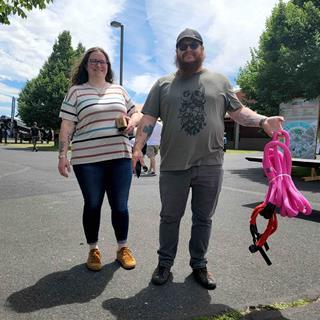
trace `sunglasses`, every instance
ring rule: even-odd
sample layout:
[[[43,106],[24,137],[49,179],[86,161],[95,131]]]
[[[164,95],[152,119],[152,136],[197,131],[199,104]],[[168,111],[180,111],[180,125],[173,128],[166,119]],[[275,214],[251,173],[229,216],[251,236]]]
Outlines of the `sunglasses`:
[[[187,50],[188,47],[193,50],[196,50],[200,45],[200,43],[195,41],[193,41],[189,43],[184,42],[178,43],[177,47],[180,51],[184,51]]]

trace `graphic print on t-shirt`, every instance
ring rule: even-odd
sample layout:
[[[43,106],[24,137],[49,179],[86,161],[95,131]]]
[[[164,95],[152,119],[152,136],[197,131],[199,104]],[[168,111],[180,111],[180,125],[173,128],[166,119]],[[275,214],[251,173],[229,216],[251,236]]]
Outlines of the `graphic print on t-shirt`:
[[[181,106],[179,110],[179,114],[178,118],[180,119],[181,129],[185,131],[189,135],[195,135],[199,133],[206,125],[205,118],[206,115],[204,109],[204,105],[206,101],[205,96],[205,87],[201,84],[198,88],[192,91],[190,90],[186,90],[182,93],[182,97],[180,98],[181,102]]]

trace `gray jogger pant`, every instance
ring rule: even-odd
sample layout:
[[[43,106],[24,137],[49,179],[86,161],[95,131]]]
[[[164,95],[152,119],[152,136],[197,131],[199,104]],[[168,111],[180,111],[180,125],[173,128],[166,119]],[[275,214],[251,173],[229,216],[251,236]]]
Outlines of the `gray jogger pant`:
[[[191,207],[192,211],[192,225],[191,236],[189,244],[190,260],[190,266],[193,268],[201,268],[207,265],[206,254],[211,233],[212,218],[217,204],[223,177],[223,170],[222,166],[197,166],[186,170],[176,171],[160,171],[160,194],[162,206],[161,213],[159,238],[160,246],[158,252],[160,265],[170,268],[173,264],[176,254],[178,245],[180,221],[184,214],[190,188],[192,191]]]

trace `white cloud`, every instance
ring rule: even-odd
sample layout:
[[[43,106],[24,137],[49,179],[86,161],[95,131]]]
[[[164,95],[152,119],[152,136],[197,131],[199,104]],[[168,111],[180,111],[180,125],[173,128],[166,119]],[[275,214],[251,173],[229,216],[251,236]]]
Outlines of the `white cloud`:
[[[13,79],[26,80],[36,76],[39,70],[52,51],[52,47],[59,34],[66,29],[71,32],[74,48],[79,41],[86,47],[97,46],[101,46],[105,48],[112,54],[114,53],[114,45],[111,35],[111,28],[108,24],[116,14],[121,11],[124,0],[97,0],[94,2],[88,0],[82,1],[80,6],[78,0],[55,0],[53,4],[49,5],[46,10],[34,10],[29,13],[27,20],[16,16],[12,17],[10,26],[3,26],[0,30],[0,47],[2,48],[0,52],[0,77]]]
[[[20,90],[9,86],[4,84],[0,82],[0,95],[16,96],[18,95]]]
[[[172,61],[175,54],[175,41],[178,33],[187,27],[193,28],[197,30],[203,35],[207,58],[205,64],[209,67],[229,75],[236,73],[250,58],[250,47],[258,47],[259,38],[265,26],[266,18],[270,16],[272,9],[279,0],[245,0],[241,1],[237,0],[199,0],[195,2],[187,2],[184,0],[163,0],[160,5],[157,0],[149,0],[146,4],[148,19],[156,39],[156,53],[158,62],[169,72],[173,69]]]
[[[243,67],[250,58],[250,48],[258,48],[259,37],[265,29],[266,20],[271,14],[272,9],[278,1],[276,0],[259,0],[261,1],[251,0],[243,1],[229,0],[228,2],[224,1],[211,1],[212,9],[215,13],[213,21],[205,35],[210,45],[214,47],[209,49],[212,55],[208,60],[208,65],[213,69],[218,70],[229,75],[237,73],[240,67]]]
[[[159,75],[151,74],[143,74],[134,77],[128,81],[128,87],[132,90],[136,92],[136,94],[148,94],[149,91],[155,82],[160,76]]]
[[[44,10],[34,10],[28,13],[27,19],[23,19],[17,16],[10,18],[11,24],[1,26],[0,33],[0,89],[3,93],[4,90],[2,81],[8,80],[12,81],[23,82],[36,76],[44,63],[52,52],[52,48],[59,34],[65,30],[70,31],[72,38],[74,49],[80,41],[87,48],[94,46],[100,46],[105,48],[112,58],[115,54],[116,39],[112,38],[110,23],[113,19],[123,8],[125,0],[97,0],[93,2],[89,0],[83,0],[80,5],[78,0],[56,0]],[[17,89],[6,86],[5,93],[13,93],[17,94]],[[0,98],[0,104],[7,103],[8,97],[2,95]],[[8,108],[0,105],[0,112],[4,113]]]
[[[3,115],[10,116],[11,114],[11,104],[9,105],[8,103],[7,106],[0,106],[0,116]]]
[[[1,94],[0,95],[0,103],[4,103],[7,104],[12,102],[12,97]]]
[[[0,115],[5,115],[10,116],[11,114],[12,97],[18,98],[17,97],[19,93],[19,89],[14,88],[6,85],[0,82]]]
[[[67,30],[71,32],[74,48],[80,42],[87,48],[94,46],[101,46],[107,50],[112,61],[118,61],[119,57],[116,51],[116,46],[119,41],[119,35],[110,25],[110,21],[118,20],[126,23],[125,34],[125,47],[130,49],[125,58],[125,86],[141,99],[141,95],[147,94],[150,88],[157,78],[175,70],[174,62],[176,37],[184,28],[189,27],[196,29],[202,34],[205,42],[206,58],[205,65],[211,69],[224,73],[231,78],[235,76],[238,71],[250,58],[250,47],[257,47],[260,35],[264,29],[266,18],[270,16],[272,8],[279,0],[199,0],[195,1],[175,0],[136,0],[132,2],[128,0],[97,0],[93,2],[89,0],[56,0],[44,10],[34,10],[28,13],[28,19],[22,19],[14,15],[9,26],[1,26],[0,32],[0,91],[2,91],[1,82],[6,80],[23,82],[37,75],[41,67],[51,53],[53,44],[62,31]],[[6,98],[0,96],[0,103]],[[15,90],[7,86],[6,90]]]

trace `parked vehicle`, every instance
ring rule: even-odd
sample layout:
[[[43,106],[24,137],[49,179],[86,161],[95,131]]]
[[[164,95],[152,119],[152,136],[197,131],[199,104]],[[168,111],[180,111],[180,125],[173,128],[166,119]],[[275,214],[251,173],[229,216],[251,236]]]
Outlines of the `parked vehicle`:
[[[0,118],[0,126],[1,130],[0,135],[0,141],[2,141],[2,137],[7,144],[7,138],[13,138],[17,144],[18,140],[22,143],[25,141],[32,143],[31,142],[30,128],[26,125],[22,121],[18,119],[14,119],[12,125],[11,122],[11,118],[3,115]]]

